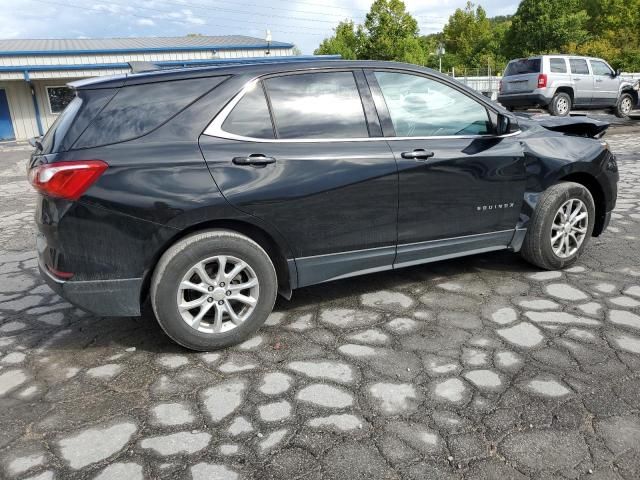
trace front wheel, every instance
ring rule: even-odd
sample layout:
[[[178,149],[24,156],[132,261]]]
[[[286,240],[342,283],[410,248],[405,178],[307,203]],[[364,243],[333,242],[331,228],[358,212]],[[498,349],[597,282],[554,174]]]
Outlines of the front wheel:
[[[572,105],[571,97],[566,93],[560,92],[555,94],[549,106],[549,113],[554,116],[567,116],[570,112]]]
[[[179,241],[167,250],[159,261],[151,281],[151,303],[158,322],[167,335],[177,343],[192,350],[205,351],[228,347],[244,341],[260,327],[272,311],[277,292],[277,277],[271,258],[256,242],[241,234],[226,230],[211,230],[191,235]]]
[[[575,263],[584,250],[592,234],[595,217],[595,206],[591,193],[582,185],[571,182],[563,182],[549,188],[541,195],[528,227],[521,253],[526,260],[539,267],[549,270],[561,269]]]
[[[622,118],[627,118],[631,112],[633,108],[634,104],[632,95],[628,93],[623,93],[620,97],[614,109],[614,113],[617,117]]]

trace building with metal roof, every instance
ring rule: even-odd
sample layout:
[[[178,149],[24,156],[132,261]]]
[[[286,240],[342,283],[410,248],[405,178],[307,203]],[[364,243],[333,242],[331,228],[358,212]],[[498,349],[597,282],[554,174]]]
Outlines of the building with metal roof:
[[[196,36],[179,37],[156,37],[85,39],[12,39],[0,40],[0,141],[21,140],[44,134],[73,96],[66,84],[72,81],[96,76],[126,73],[130,72],[129,62],[149,62],[164,68],[196,66],[245,61],[249,59],[269,61],[284,57],[294,58],[294,45],[290,43],[260,39],[241,35],[215,36]]]

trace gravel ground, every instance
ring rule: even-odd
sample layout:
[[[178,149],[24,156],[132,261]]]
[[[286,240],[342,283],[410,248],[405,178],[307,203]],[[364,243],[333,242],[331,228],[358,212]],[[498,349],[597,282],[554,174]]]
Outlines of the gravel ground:
[[[638,132],[607,136],[620,161],[621,175],[619,202],[608,232],[593,240],[577,266],[561,272],[541,272],[522,261],[518,255],[502,252],[335,282],[296,291],[292,302],[280,301],[260,333],[235,349],[198,355],[178,348],[164,336],[152,318],[97,318],[70,306],[42,283],[37,274],[32,223],[35,196],[25,180],[26,147],[0,147],[0,478],[65,479],[181,478],[206,479],[342,479],[555,478],[639,479],[640,475],[640,137]]]

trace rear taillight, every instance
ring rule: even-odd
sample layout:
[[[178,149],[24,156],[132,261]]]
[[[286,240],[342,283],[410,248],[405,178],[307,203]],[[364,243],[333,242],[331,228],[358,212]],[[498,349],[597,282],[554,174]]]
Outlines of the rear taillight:
[[[499,82],[499,93],[502,93],[503,88],[503,84],[501,79]]]
[[[545,88],[547,85],[547,75],[545,74],[539,74],[538,79],[538,88]]]
[[[35,167],[30,170],[28,175],[31,185],[37,190],[45,195],[72,200],[77,200],[99,177],[108,167],[108,164],[100,160],[84,160],[78,161],[60,162],[40,165]]]

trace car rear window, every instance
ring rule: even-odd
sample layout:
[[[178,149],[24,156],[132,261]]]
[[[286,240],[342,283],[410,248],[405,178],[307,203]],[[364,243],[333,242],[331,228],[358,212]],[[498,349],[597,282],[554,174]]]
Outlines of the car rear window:
[[[570,63],[571,73],[576,74],[584,74],[588,75],[589,71],[586,60],[582,59],[570,59],[569,61]]]
[[[133,85],[120,88],[116,95],[98,115],[72,147],[76,148],[88,148],[130,140],[147,134],[169,120],[197,99],[221,83],[226,77],[207,77],[202,78]]]
[[[58,116],[41,141],[42,149],[41,154],[46,154],[66,151],[70,149],[73,144],[96,116],[115,94],[118,89],[99,89],[95,90],[79,90],[73,99]]]
[[[566,62],[564,58],[550,58],[550,71],[553,73],[567,73],[567,69]]]
[[[505,71],[504,76],[510,76],[515,75],[535,73],[539,73],[541,68],[541,62],[540,58],[532,58],[530,59],[520,59],[511,61],[507,66]]]

